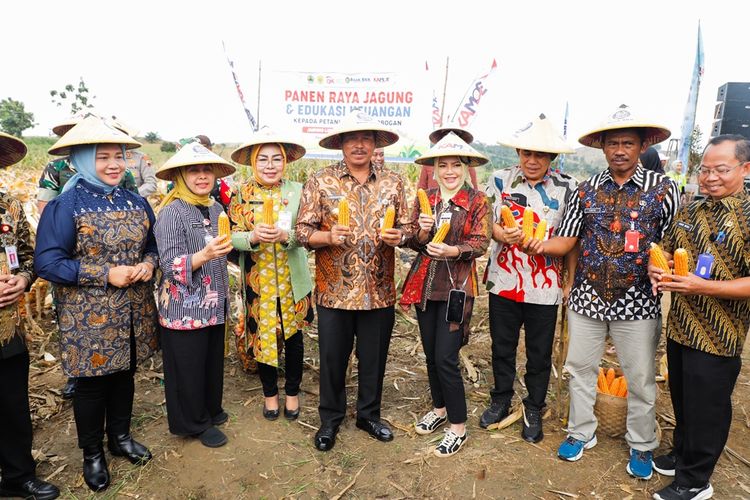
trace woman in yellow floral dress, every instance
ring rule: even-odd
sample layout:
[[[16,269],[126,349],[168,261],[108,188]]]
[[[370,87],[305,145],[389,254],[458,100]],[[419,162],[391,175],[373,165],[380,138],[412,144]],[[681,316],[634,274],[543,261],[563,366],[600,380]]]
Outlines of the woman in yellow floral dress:
[[[238,189],[230,205],[229,213],[232,226],[232,242],[235,249],[239,250],[244,311],[244,324],[240,324],[237,331],[237,351],[245,369],[250,371],[256,363],[265,398],[263,416],[271,421],[279,417],[278,378],[279,352],[285,350],[285,401],[284,416],[291,421],[299,416],[299,389],[302,377],[304,347],[301,329],[312,321],[314,313],[311,304],[312,283],[305,250],[296,240],[294,231],[302,184],[284,180],[283,176],[286,165],[302,157],[306,151],[303,147],[278,136],[265,127],[250,140],[231,154],[235,162],[251,166],[253,177]],[[264,204],[272,203],[272,222],[264,219]]]

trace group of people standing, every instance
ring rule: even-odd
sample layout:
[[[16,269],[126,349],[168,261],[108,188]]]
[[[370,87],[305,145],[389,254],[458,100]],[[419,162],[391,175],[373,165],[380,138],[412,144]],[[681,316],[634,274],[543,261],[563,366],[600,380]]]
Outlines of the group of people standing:
[[[520,164],[492,173],[484,190],[477,189],[473,169],[489,160],[470,145],[472,134],[456,126],[436,130],[430,137],[433,146],[415,162],[433,170],[424,193],[409,201],[401,175],[372,160],[374,152],[397,142],[398,136],[365,113],[352,113],[319,144],[342,153],[342,160],[310,174],[305,185],[285,180],[285,167],[305,155],[304,146],[264,128],[231,155],[235,163],[250,165],[252,177],[236,188],[226,211],[211,195],[219,178],[233,174],[236,167],[199,143],[187,143],[154,174],[174,185],[155,213],[143,197],[122,187],[128,151],[140,145],[120,129],[97,117],[86,117],[63,135],[49,153],[66,156],[76,172],[43,211],[34,253],[20,203],[5,196],[1,201],[6,268],[0,271],[0,308],[11,306],[38,275],[54,283],[63,371],[77,380],[73,406],[85,482],[94,492],[106,489],[111,481],[102,440],[112,454],[142,465],[152,458],[149,449],[133,439],[130,430],[136,366],[161,346],[169,431],[214,448],[226,444],[227,436],[218,428],[229,418],[222,405],[224,351],[229,319],[228,260],[239,264],[243,310],[235,337],[242,367],[258,371],[264,393],[263,416],[272,421],[280,416],[278,373],[282,350],[285,364],[284,418],[298,418],[304,353],[303,330],[317,316],[320,365],[320,425],[313,444],[320,451],[332,450],[346,413],[346,373],[353,352],[359,368],[355,426],[380,441],[392,441],[394,432],[380,417],[383,382],[396,305],[415,308],[426,361],[432,407],[414,424],[417,434],[428,434],[448,425],[434,452],[439,458],[454,455],[467,441],[467,409],[458,351],[468,342],[473,305],[481,285],[475,260],[491,249],[483,280],[488,291],[494,386],[479,423],[485,428],[504,419],[510,410],[520,329],[524,328],[527,360],[521,436],[530,442],[540,442],[558,306],[565,301],[569,320],[570,413],[567,437],[557,450],[560,458],[574,462],[596,443],[594,407],[597,373],[607,335],[612,337],[628,386],[628,474],[647,480],[653,471],[675,476],[675,482],[654,494],[655,499],[711,498],[709,479],[728,434],[733,387],[739,371],[739,357],[750,322],[750,261],[746,248],[750,203],[741,180],[750,170],[750,142],[736,136],[718,136],[707,146],[698,176],[708,198],[679,209],[678,187],[668,177],[642,168],[638,155],[669,136],[669,130],[640,118],[623,105],[579,142],[603,150],[609,169],[581,183],[549,168],[556,155],[572,151],[543,114],[503,142],[517,150]],[[2,446],[0,494],[55,498],[59,490],[35,477],[28,406],[28,356],[20,333],[10,324],[0,326],[0,383],[15,420],[0,428],[14,446]],[[661,330],[660,292],[672,291],[673,303],[667,323],[671,393],[677,421],[673,451],[656,459],[654,358]],[[649,244],[661,241],[668,257],[679,247],[687,248],[694,263],[715,257],[706,275],[670,276],[649,263]],[[398,297],[394,281],[395,247],[410,249],[416,254]],[[1,135],[0,166],[19,162],[26,150],[18,139]],[[315,252],[315,277],[310,276],[306,251]]]

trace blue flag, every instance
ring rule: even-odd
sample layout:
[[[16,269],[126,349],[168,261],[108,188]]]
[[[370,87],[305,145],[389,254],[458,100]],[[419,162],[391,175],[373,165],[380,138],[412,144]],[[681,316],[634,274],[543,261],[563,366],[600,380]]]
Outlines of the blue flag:
[[[704,57],[700,25],[699,23],[698,30],[696,56],[694,65],[689,93],[684,115],[681,133],[681,140],[678,159],[682,161],[682,173],[685,174],[689,167],[688,163],[692,134],[695,124],[695,119],[699,89],[701,78],[704,72]]]

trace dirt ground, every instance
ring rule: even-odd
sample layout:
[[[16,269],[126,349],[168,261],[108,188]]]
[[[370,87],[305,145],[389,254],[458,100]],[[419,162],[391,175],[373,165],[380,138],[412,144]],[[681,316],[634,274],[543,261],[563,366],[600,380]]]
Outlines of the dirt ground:
[[[440,436],[418,436],[412,431],[415,419],[430,408],[426,369],[414,317],[398,315],[385,376],[382,416],[393,425],[395,440],[389,443],[380,443],[355,427],[353,412],[357,380],[355,367],[349,391],[349,416],[342,426],[335,448],[326,454],[313,449],[312,440],[318,424],[318,358],[315,326],[305,333],[306,362],[300,420],[290,423],[282,418],[272,423],[261,417],[263,400],[258,376],[244,373],[231,351],[225,362],[224,407],[231,418],[222,428],[229,438],[229,444],[216,450],[203,447],[198,441],[169,435],[167,425],[160,354],[140,368],[136,376],[136,397],[132,428],[134,436],[150,448],[156,458],[144,467],[133,466],[124,459],[108,456],[113,479],[108,491],[93,496],[84,484],[71,405],[58,397],[64,378],[58,364],[33,363],[30,388],[35,424],[34,452],[41,461],[38,474],[60,486],[66,498],[210,499],[219,498],[559,498],[650,498],[652,492],[671,482],[657,474],[649,481],[633,480],[625,471],[629,451],[623,439],[598,435],[600,443],[575,464],[558,460],[555,449],[565,436],[555,395],[556,375],[551,379],[544,440],[534,445],[520,439],[520,421],[502,430],[489,431],[478,428],[478,419],[485,407],[492,383],[486,297],[478,299],[473,321],[474,334],[463,352],[479,372],[479,379],[472,383],[463,364],[469,412],[468,429],[470,438],[460,453],[450,459],[435,458],[431,453]],[[734,417],[728,445],[735,454],[723,453],[712,479],[717,498],[750,498],[750,421],[745,408],[750,395],[750,373],[744,365],[734,393]],[[670,448],[672,411],[667,387],[663,382],[658,384],[658,421],[662,433],[661,450]],[[524,372],[523,340],[518,355],[519,377]],[[522,383],[517,381],[515,404],[525,393]],[[54,340],[45,349],[60,359]],[[616,366],[616,355],[606,355],[604,364]],[[49,320],[42,323],[49,330],[55,327]]]

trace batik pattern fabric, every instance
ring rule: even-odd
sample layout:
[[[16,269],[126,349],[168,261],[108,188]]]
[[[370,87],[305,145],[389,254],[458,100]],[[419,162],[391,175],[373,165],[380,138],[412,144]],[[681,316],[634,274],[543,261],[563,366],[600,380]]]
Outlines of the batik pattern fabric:
[[[38,184],[37,201],[50,201],[60,195],[65,184],[77,173],[74,167],[72,166],[68,157],[61,157],[47,163],[43,170]],[[135,179],[130,171],[126,169],[123,176],[120,186],[129,191],[138,193],[138,190]]]
[[[317,304],[329,308],[352,310],[371,310],[395,305],[396,297],[394,278],[394,248],[384,243],[380,237],[382,220],[389,205],[395,206],[396,216],[394,227],[403,231],[409,237],[414,231],[405,197],[403,178],[388,168],[371,165],[369,174],[365,182],[360,183],[351,175],[345,162],[342,161],[319,170],[310,176],[303,189],[296,229],[297,239],[310,250],[314,249],[309,245],[311,235],[316,231],[329,231],[337,222],[339,200],[347,198],[350,209],[350,226],[353,234],[344,244],[315,249],[316,274],[315,279],[315,299]]]
[[[36,276],[34,272],[34,246],[29,227],[21,202],[6,193],[0,193],[0,273],[17,275],[26,278],[29,288],[33,282]],[[18,312],[19,302],[0,308],[0,346],[7,345],[19,331],[18,318]],[[11,250],[9,254],[5,249],[15,249],[15,253]],[[9,263],[9,258],[17,260]]]
[[[427,255],[426,244],[419,243],[416,232],[406,239],[405,246],[418,252],[410,270],[405,279],[399,304],[407,309],[412,304],[424,311],[428,301],[447,301],[451,289],[463,289],[467,294],[462,324],[450,324],[450,331],[462,331],[464,345],[468,342],[470,333],[470,324],[474,298],[478,295],[478,277],[476,267],[476,258],[483,256],[488,248],[491,237],[491,226],[492,222],[490,205],[484,193],[465,186],[446,202],[441,201],[439,189],[429,190],[427,194],[437,220],[447,220],[446,214],[450,214],[450,228],[443,242],[447,245],[455,246],[460,250],[457,258],[435,259]],[[421,211],[418,200],[415,199],[410,222],[416,225]],[[435,231],[434,227],[427,242],[431,241]]]
[[[689,271],[694,272],[699,254],[709,254],[715,257],[709,280],[727,281],[750,276],[750,198],[747,191],[718,200],[707,199],[693,202],[681,209],[666,234],[662,243],[665,250],[672,253],[678,248],[684,248],[689,256]],[[750,324],[750,300],[735,300],[699,295],[672,293],[670,309],[667,322],[667,336],[679,344],[718,356],[740,356]]]
[[[579,238],[581,251],[568,306],[575,312],[600,321],[654,319],[660,315],[660,297],[654,296],[647,273],[648,253],[651,242],[659,242],[678,209],[679,197],[676,185],[664,175],[644,169],[639,165],[631,178],[621,186],[616,183],[607,170],[581,183],[568,201],[563,223],[558,232],[558,236]],[[635,251],[625,252],[626,233],[629,229],[640,233]]]
[[[561,271],[562,259],[541,255],[529,256],[516,245],[510,245],[493,241],[490,248],[490,254],[484,276],[484,281],[489,292],[514,301],[544,305],[553,305],[560,304],[562,300],[562,292]],[[501,208],[504,205],[509,207],[520,227],[525,209],[530,206],[534,212],[534,221],[536,225],[544,218],[547,222],[547,231],[545,237],[552,237],[561,223],[567,201],[578,185],[575,179],[565,174],[553,172],[548,174],[533,186],[528,182],[519,166],[515,166],[494,173],[490,178],[485,190],[492,205],[494,223],[502,225]]]
[[[174,330],[195,330],[226,323],[226,318],[229,281],[226,257],[211,259],[195,270],[192,269],[192,259],[194,254],[202,250],[210,240],[218,236],[218,217],[224,210],[217,202],[205,209],[205,215],[198,207],[178,198],[166,206],[160,211],[155,227],[155,234],[158,245],[162,277],[158,290],[159,321],[162,326]]]
[[[282,186],[264,187],[250,181],[242,186],[230,205],[229,212],[233,231],[247,232],[254,230],[256,221],[261,221],[263,216],[263,203],[268,199],[273,200],[274,212],[274,223],[288,231],[289,239],[286,244],[257,244],[253,252],[241,252],[245,306],[244,327],[237,330],[236,340],[238,356],[246,370],[252,370],[256,362],[278,367],[280,353],[284,345],[283,341],[300,332],[315,319],[310,293],[295,302],[292,284],[292,278],[287,251],[298,246],[292,224],[293,214],[280,215],[298,200],[289,199],[295,194]],[[280,223],[280,219],[287,219],[286,223]]]
[[[43,212],[38,228],[35,261],[36,270],[40,276],[55,284],[62,364],[65,375],[75,377],[102,376],[130,369],[130,332],[135,336],[138,362],[148,358],[158,347],[153,281],[134,283],[122,289],[107,283],[110,268],[117,266],[134,266],[140,263],[149,263],[156,269],[158,262],[156,242],[153,234],[154,214],[146,200],[136,194],[118,187],[109,195],[82,179],[75,187],[51,201]]]

